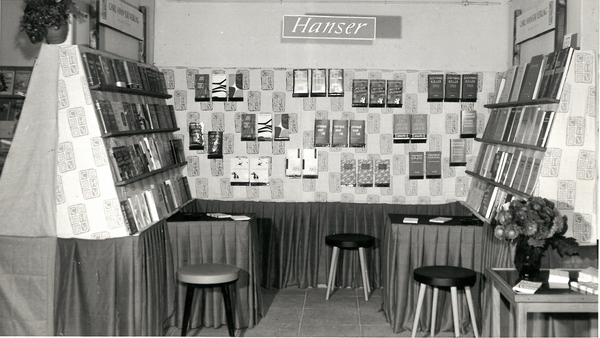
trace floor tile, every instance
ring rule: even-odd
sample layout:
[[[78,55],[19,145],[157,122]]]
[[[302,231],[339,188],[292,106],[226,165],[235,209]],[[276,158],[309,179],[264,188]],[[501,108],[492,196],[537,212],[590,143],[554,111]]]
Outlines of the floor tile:
[[[279,308],[293,308],[302,309],[305,304],[305,295],[297,295],[276,295],[272,301],[268,309]]]
[[[290,324],[296,324],[300,323],[301,318],[302,314],[302,309],[290,308],[273,308],[273,307],[264,313],[264,317],[260,319],[259,324],[270,323],[275,323],[279,324],[283,323]]]
[[[356,297],[347,297],[341,296],[335,297],[331,297],[327,301],[322,293],[308,292],[306,296],[305,308],[358,308],[358,302]]]
[[[398,334],[394,333],[390,325],[361,325],[361,335],[364,337],[384,337],[399,336],[403,336],[402,334]],[[406,335],[410,337],[410,331],[405,331],[409,333]]]
[[[254,328],[245,330],[241,332],[240,336],[245,337],[294,337],[298,336],[299,327],[299,323],[263,323],[265,322],[257,324]]]
[[[340,308],[333,310],[330,308],[323,308],[305,309],[302,318],[302,325],[328,325],[351,324],[358,325],[358,310],[355,306],[354,308]]]
[[[331,291],[330,295],[330,299],[333,297],[356,297],[357,295],[357,289],[349,288],[336,288]],[[307,295],[311,294],[312,293],[316,293],[320,295],[322,295],[322,299],[324,299],[325,301],[327,290],[326,288],[317,288],[315,289],[307,289]],[[362,293],[362,288],[361,291]]]
[[[358,325],[315,325],[303,324],[300,329],[300,336],[305,337],[358,337],[361,335],[360,326]]]

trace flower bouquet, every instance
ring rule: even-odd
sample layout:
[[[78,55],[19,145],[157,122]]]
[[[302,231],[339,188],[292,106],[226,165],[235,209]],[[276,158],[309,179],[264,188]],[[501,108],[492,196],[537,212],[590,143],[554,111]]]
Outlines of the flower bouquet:
[[[526,199],[515,199],[501,207],[493,220],[495,224],[494,233],[498,239],[516,243],[514,263],[522,279],[534,279],[539,273],[542,258],[549,247],[556,249],[560,256],[577,254],[579,245],[574,238],[564,236],[568,228],[567,217],[560,213],[553,202],[541,197],[530,197]]]

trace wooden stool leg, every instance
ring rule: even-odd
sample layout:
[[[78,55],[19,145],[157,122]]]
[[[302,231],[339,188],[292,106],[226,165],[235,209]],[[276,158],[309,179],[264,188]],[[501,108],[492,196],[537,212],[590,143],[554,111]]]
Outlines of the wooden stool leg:
[[[234,311],[232,294],[230,291],[230,285],[235,285],[232,283],[230,284],[222,284],[221,287],[223,295],[225,306],[227,323],[229,334],[232,337],[236,336],[235,335]]]
[[[467,302],[470,314],[474,335],[477,338],[479,338],[478,329],[476,320],[475,316],[474,305],[472,300],[472,296],[471,291],[469,286],[465,286],[465,293],[467,297]]]
[[[366,262],[365,249],[361,247],[358,248],[360,261],[362,275],[364,292],[365,296],[365,301],[368,301],[368,296],[370,293],[370,286],[369,282],[367,266]]]
[[[411,338],[415,338],[417,327],[418,329],[419,320],[422,307],[425,295],[426,288],[426,284],[420,284],[417,306],[415,311]]]
[[[439,290],[437,287],[433,287],[433,298],[432,311],[431,330],[431,337],[435,337],[435,328],[437,309],[437,302]]]
[[[326,296],[326,300],[328,300],[330,295],[331,290],[333,289],[334,283],[337,267],[337,262],[340,249],[337,247],[333,247],[333,250],[331,264],[329,277],[327,291]]]
[[[184,311],[182,327],[182,336],[186,336],[188,327],[189,325],[189,319],[191,314],[191,310],[194,292],[195,290],[195,286],[188,284],[186,288],[186,296],[185,300]]]
[[[452,307],[453,319],[454,325],[455,337],[459,337],[460,335],[459,325],[458,314],[458,304],[457,287],[451,287],[450,289],[451,293]]]

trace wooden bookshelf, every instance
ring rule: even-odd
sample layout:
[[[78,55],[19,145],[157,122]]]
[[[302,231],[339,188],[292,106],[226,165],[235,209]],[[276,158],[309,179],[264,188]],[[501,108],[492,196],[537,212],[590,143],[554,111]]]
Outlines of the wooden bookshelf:
[[[528,198],[532,196],[530,195],[525,193],[497,182],[488,178],[482,176],[476,173],[471,171],[465,170],[465,173],[470,176],[474,177],[489,184],[496,186],[516,196],[521,196],[519,197]]]
[[[172,95],[138,89],[122,87],[114,86],[100,85],[98,86],[89,87],[92,90],[110,92],[129,94],[160,98],[163,99],[168,99],[172,98]]]
[[[135,135],[144,134],[167,133],[175,132],[180,130],[180,128],[165,128],[163,129],[153,129],[137,130],[123,131],[119,131],[109,132],[102,135],[103,138],[108,138],[118,136],[122,136]]]
[[[145,173],[123,181],[115,182],[115,186],[124,186],[144,179],[170,170],[176,168],[182,167],[188,164],[186,163],[188,162],[181,162],[183,163],[178,163],[165,167]]]
[[[504,145],[514,147],[530,149],[538,151],[545,152],[546,148],[545,147],[541,147],[525,144],[517,143],[502,141],[494,140],[479,138],[475,138],[475,141],[493,144]]]

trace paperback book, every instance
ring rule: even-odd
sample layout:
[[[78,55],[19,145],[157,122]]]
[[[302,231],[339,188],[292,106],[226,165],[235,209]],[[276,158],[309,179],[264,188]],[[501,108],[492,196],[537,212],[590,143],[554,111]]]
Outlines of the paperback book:
[[[386,107],[395,108],[402,107],[403,101],[402,97],[403,95],[403,80],[387,80],[387,92]]]
[[[329,69],[328,96],[333,97],[340,97],[344,96],[344,74],[343,69]]]
[[[460,138],[475,138],[477,134],[477,112],[473,110],[461,110],[460,115]]]
[[[308,69],[293,69],[293,92],[292,97],[308,97],[309,95],[308,73]]]
[[[331,147],[348,147],[348,130],[349,124],[348,120],[333,120],[332,125],[332,138]]]
[[[256,114],[243,113],[241,116],[241,141],[254,141],[257,139],[256,124]]]
[[[258,116],[258,122],[257,120],[258,130],[257,135],[258,141],[272,141],[273,137],[273,122],[271,113],[259,113]]]
[[[352,94],[352,107],[368,107],[368,79],[353,79]]]
[[[409,143],[411,135],[411,116],[413,115],[407,114],[393,114],[393,143]]]
[[[443,101],[444,97],[444,74],[428,74],[428,97],[427,102],[439,102]]]
[[[546,58],[543,54],[532,56],[530,63],[529,63],[525,73],[522,86],[519,94],[518,101],[529,101],[535,98],[536,87],[538,89],[542,79],[544,67],[544,63]]]
[[[466,157],[466,139],[450,139],[450,166],[466,166],[467,162]]]
[[[311,74],[311,97],[322,97],[326,96],[327,92],[327,74],[326,69],[312,69]]]
[[[371,79],[370,82],[370,94],[369,107],[384,107],[386,102],[386,81],[379,79]]]
[[[212,74],[211,91],[211,95],[212,101],[226,101],[227,97],[227,86],[226,75],[224,71],[220,70],[213,70]]]
[[[410,143],[424,143],[427,141],[428,125],[428,114],[411,114],[411,136]]]
[[[302,164],[301,149],[286,149],[286,164],[285,171],[286,177],[291,178],[300,178],[302,175]]]
[[[363,187],[373,187],[373,171],[372,160],[368,159],[359,159],[357,165],[357,180],[358,186]]]
[[[424,152],[409,152],[409,179],[424,179]]]
[[[349,128],[350,130],[349,143],[349,147],[366,147],[365,130],[365,120],[350,120],[350,124]]]
[[[195,101],[210,101],[210,74],[195,74]]]
[[[314,147],[326,147],[330,146],[330,120],[315,120],[314,127]]]
[[[274,141],[290,141],[289,124],[289,114],[284,113],[282,114],[276,113],[278,114],[274,114]]]
[[[239,73],[234,74],[229,74],[228,89],[228,101],[233,102],[238,102],[243,101],[243,74]]]
[[[352,187],[356,186],[356,159],[342,159],[341,162],[341,168],[340,178],[341,186],[348,187]]]
[[[445,94],[444,101],[449,102],[459,102],[461,97],[460,91],[461,87],[461,74],[446,74],[446,78],[444,94]]]
[[[209,131],[207,138],[208,138],[207,145],[207,157],[211,159],[216,158],[223,158],[223,131]]]
[[[270,164],[270,157],[266,156],[262,156],[258,157],[254,157],[250,158],[250,186],[264,186],[268,185],[269,170]]]
[[[477,100],[478,84],[478,74],[462,74],[462,79],[461,102],[476,102]]]
[[[318,178],[318,154],[317,149],[303,149],[302,158],[302,178],[309,178],[314,179]]]
[[[426,178],[431,179],[437,179],[442,177],[442,166],[441,151],[426,151]]]
[[[377,187],[389,187],[391,183],[390,160],[388,159],[376,159],[373,164],[374,174],[374,185]]]

